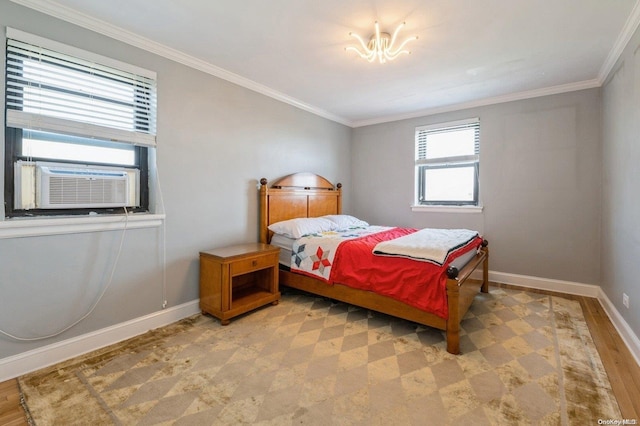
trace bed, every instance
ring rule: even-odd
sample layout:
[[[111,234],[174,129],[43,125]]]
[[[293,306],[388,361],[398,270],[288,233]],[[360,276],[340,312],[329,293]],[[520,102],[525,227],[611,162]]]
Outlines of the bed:
[[[307,274],[295,272],[286,263],[287,253],[283,259],[279,273],[279,281],[282,285],[400,318],[445,331],[447,351],[453,354],[460,354],[460,323],[479,291],[488,292],[488,263],[489,253],[487,241],[481,237],[477,248],[458,255],[457,259],[444,263],[441,267],[438,282],[442,289],[440,299],[434,302],[445,306],[445,312],[440,311],[436,312],[399,299],[364,288],[355,288],[351,283],[345,284],[339,281],[331,282]],[[260,181],[260,217],[259,221],[260,241],[264,243],[271,243],[274,236],[273,225],[301,218],[318,218],[336,215],[342,216],[342,195],[341,184],[334,185],[322,176],[310,173],[296,173],[279,179],[271,184],[264,177]],[[472,279],[471,274],[477,269],[482,269],[482,279]],[[393,256],[376,256],[372,254],[376,262]],[[403,262],[427,263],[402,259]]]

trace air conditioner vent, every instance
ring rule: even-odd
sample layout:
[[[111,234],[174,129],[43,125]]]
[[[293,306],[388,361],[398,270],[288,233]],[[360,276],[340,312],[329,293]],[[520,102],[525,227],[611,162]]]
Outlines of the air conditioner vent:
[[[42,166],[38,165],[36,171],[37,175],[36,202],[37,208],[76,208],[80,207],[91,208],[119,207],[127,205],[129,194],[128,173],[123,170],[99,169],[87,169],[79,168]]]

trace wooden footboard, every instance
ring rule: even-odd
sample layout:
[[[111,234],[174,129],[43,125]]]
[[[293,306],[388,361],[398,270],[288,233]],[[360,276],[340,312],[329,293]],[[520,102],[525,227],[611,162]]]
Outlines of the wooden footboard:
[[[447,351],[453,354],[460,354],[460,323],[468,310],[479,291],[488,293],[488,242],[484,240],[480,252],[460,271],[449,271],[450,278],[446,282],[447,292],[447,300],[449,312],[449,316],[446,323],[446,329]],[[480,281],[470,279],[471,273],[477,269],[482,264],[483,274],[483,279]]]

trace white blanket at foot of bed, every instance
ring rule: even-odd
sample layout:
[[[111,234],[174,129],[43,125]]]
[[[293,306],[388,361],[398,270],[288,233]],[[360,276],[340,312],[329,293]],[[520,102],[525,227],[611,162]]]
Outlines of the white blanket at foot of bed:
[[[454,251],[470,243],[478,236],[478,232],[466,229],[438,229],[426,228],[413,233],[393,240],[381,242],[375,246],[373,252],[375,255],[388,256],[396,256],[410,258],[415,260],[431,262],[442,266],[446,261],[448,256]]]

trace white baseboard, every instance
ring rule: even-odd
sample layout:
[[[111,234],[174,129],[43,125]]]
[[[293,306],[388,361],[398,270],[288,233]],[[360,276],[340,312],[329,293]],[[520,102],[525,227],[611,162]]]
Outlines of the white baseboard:
[[[99,330],[9,357],[0,359],[0,382],[2,382],[71,358],[127,339],[144,333],[150,330],[170,324],[200,312],[198,299],[190,302],[160,311],[141,317]]]
[[[528,288],[537,289],[581,296],[596,298],[600,303],[623,340],[640,367],[640,340],[605,294],[600,286],[566,281],[527,276],[493,271],[489,271],[489,279],[491,282],[508,284]],[[481,271],[474,271],[471,278],[478,279],[482,279]]]
[[[604,292],[600,288],[600,294],[598,295],[598,299],[612,322],[614,326],[629,349],[634,357],[638,365],[640,366],[640,340],[627,323]]]
[[[597,298],[601,291],[600,286],[553,279],[542,278],[531,276],[522,275],[493,271],[489,271],[489,280],[492,282],[508,284],[529,288],[556,292],[566,294],[576,295]]]

